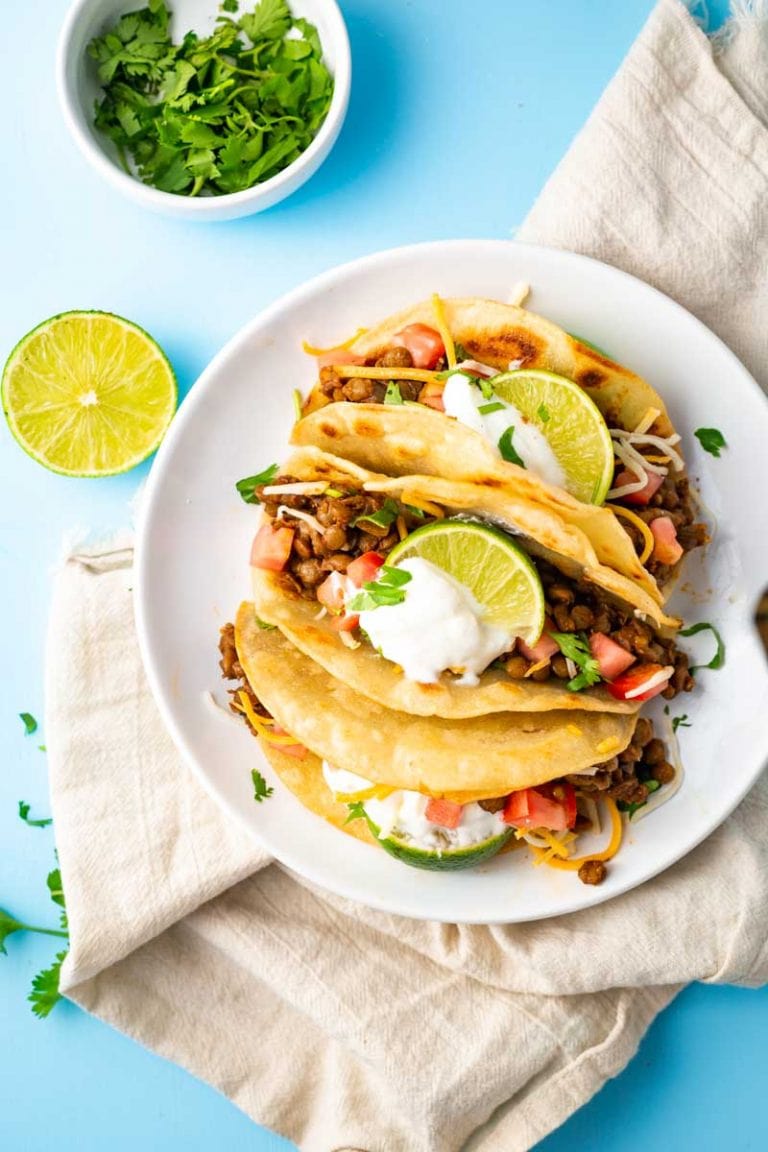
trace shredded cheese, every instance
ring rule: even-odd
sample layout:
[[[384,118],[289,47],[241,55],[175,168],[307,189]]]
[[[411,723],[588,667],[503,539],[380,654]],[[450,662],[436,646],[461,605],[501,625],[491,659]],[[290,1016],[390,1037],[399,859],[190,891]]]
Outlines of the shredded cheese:
[[[648,431],[655,421],[661,414],[661,410],[651,407],[649,407],[640,421],[634,430],[634,434],[642,434]]]
[[[604,850],[575,858],[561,859],[539,849],[533,849],[537,856],[543,857],[543,862],[560,869],[577,871],[582,864],[588,861],[609,861],[618,851],[622,842],[623,828],[622,815],[613,799],[606,798],[605,803],[608,808],[611,820],[611,833],[609,842]]]
[[[345,365],[334,365],[334,373],[343,378],[357,378],[389,380],[399,379],[429,382],[438,378],[438,374],[432,370],[415,368],[366,366],[362,365]]]
[[[263,490],[263,494],[268,496],[277,495],[319,495],[323,493],[327,486],[327,481],[307,481],[305,482],[299,482],[266,486]]]
[[[519,307],[524,303],[531,291],[529,283],[523,281],[519,281],[513,285],[508,301],[508,304]]]
[[[274,719],[262,717],[255,712],[247,695],[244,691],[239,691],[237,695],[241,705],[241,709],[259,738],[270,744],[280,746],[303,747],[296,738],[286,733],[280,735],[268,731],[268,727],[274,724]]]
[[[404,490],[400,497],[402,503],[410,505],[430,515],[440,518],[444,518],[445,512],[440,506],[418,496],[408,490]]]
[[[376,784],[366,789],[351,793],[334,793],[335,799],[342,802],[351,802],[364,801],[370,799],[384,800],[396,789],[383,785]]]
[[[606,754],[612,752],[618,747],[620,742],[618,738],[614,736],[612,736],[601,741],[596,747],[596,751],[600,754]]]
[[[445,316],[442,300],[438,294],[434,293],[432,297],[432,301],[435,314],[437,328],[442,339],[445,350],[448,366],[453,369],[456,365],[456,358],[454,342],[450,333]]]
[[[401,513],[396,520],[396,526],[400,541],[404,540],[408,534],[408,532],[404,517]]]
[[[343,645],[348,648],[354,650],[361,646],[361,642],[353,637],[350,632],[342,631],[339,634],[339,638]]]
[[[547,657],[535,663],[528,668],[524,674],[524,678],[528,678],[538,671],[549,665],[551,661],[551,657]]]
[[[302,342],[303,351],[308,355],[317,357],[341,349],[347,350],[364,334],[367,332],[367,328],[359,328],[356,333],[345,341],[339,344],[324,348],[317,347],[310,344],[306,341]]]
[[[577,737],[582,734],[582,729],[577,725],[569,722],[566,726],[566,730],[572,735]]]
[[[318,520],[309,513],[299,510],[290,508],[281,504],[278,508],[277,518],[292,517],[303,521],[309,525],[312,529],[322,536],[325,530]]]
[[[635,526],[641,533],[643,537],[644,543],[643,551],[638,557],[640,564],[645,564],[652,553],[654,546],[654,538],[652,533],[647,524],[635,513],[621,506],[612,504],[608,504],[615,514],[625,518]]]

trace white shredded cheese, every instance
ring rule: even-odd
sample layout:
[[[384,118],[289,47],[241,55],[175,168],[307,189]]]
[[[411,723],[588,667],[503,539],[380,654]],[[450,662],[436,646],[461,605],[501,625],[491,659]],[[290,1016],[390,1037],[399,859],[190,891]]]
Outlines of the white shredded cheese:
[[[263,490],[263,494],[267,496],[278,495],[319,495],[323,493],[328,486],[325,481],[305,482],[298,482],[266,486]]]
[[[310,514],[303,511],[292,509],[284,505],[279,505],[277,518],[292,517],[303,521],[307,524],[320,535],[324,535],[324,528],[316,518]]]

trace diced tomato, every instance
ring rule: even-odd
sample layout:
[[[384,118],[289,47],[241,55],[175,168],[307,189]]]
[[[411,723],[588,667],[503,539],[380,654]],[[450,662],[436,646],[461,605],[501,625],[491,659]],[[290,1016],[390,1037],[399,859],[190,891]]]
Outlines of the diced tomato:
[[[556,831],[566,831],[569,827],[569,813],[565,803],[546,797],[541,790],[529,788],[514,792],[509,796],[503,812],[503,822],[525,829],[546,828]]]
[[[598,668],[602,679],[612,681],[636,661],[636,657],[606,635],[599,632],[591,633],[589,640],[591,654],[598,663]]]
[[[349,615],[335,616],[331,618],[330,623],[331,628],[337,631],[344,632],[353,631],[359,624],[359,614]]]
[[[375,580],[379,569],[384,563],[384,557],[372,551],[364,554],[350,563],[346,571],[347,576],[357,588],[361,588],[366,582]]]
[[[325,351],[316,358],[320,369],[331,366],[338,365],[364,365],[366,358],[352,353],[347,349],[340,347]]]
[[[418,368],[433,369],[445,354],[445,350],[441,336],[435,329],[423,324],[417,323],[407,326],[393,337],[392,343],[396,346],[406,348],[411,354],[414,366]]]
[[[265,522],[259,529],[252,543],[250,558],[251,566],[272,571],[282,571],[290,555],[294,534],[293,529],[283,525],[276,525],[271,522]]]
[[[633,668],[606,685],[610,694],[619,700],[632,700],[641,702],[651,699],[664,691],[675,669],[671,666],[662,666],[658,664],[645,664]]]
[[[426,819],[447,829],[455,829],[460,821],[462,810],[462,805],[444,798],[430,798],[425,809]]]
[[[536,789],[549,799],[562,804],[565,810],[569,830],[575,826],[577,815],[576,795],[574,786],[566,782],[561,783],[541,785]]]
[[[345,575],[339,572],[332,572],[316,590],[316,596],[321,605],[333,613],[338,613],[344,611],[345,600],[351,585]]]
[[[626,494],[617,498],[626,503],[641,505],[648,505],[652,497],[663,484],[664,476],[653,472],[648,472],[646,485],[640,490]],[[637,482],[638,478],[634,472],[624,469],[615,476],[612,487],[618,488],[631,483]]]
[[[445,407],[442,395],[432,395],[425,397],[421,401],[424,405],[440,412],[445,412]]]
[[[297,742],[296,744],[290,745],[277,745],[278,750],[283,753],[294,758],[303,759],[306,757],[308,751],[305,746]],[[276,735],[290,735],[276,723],[272,728],[272,733]]]
[[[658,517],[650,522],[649,526],[654,538],[653,556],[663,565],[674,565],[682,556],[684,550],[678,541],[675,525],[669,517]]]
[[[529,646],[519,638],[517,639],[516,648],[527,660],[538,662],[549,658],[559,651],[559,646],[549,633],[556,630],[552,620],[546,617],[542,633],[535,645]]]

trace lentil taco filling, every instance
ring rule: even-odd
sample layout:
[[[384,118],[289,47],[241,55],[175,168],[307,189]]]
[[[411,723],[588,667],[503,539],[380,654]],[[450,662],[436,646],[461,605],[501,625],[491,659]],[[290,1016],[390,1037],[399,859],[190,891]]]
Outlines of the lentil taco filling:
[[[435,522],[436,515],[381,493],[351,490],[329,485],[320,493],[284,490],[309,487],[286,473],[255,489],[274,532],[283,532],[286,552],[279,579],[305,599],[316,600],[333,615],[340,633],[354,632],[358,625],[357,615],[346,610],[341,581],[355,562],[367,566],[369,577],[386,564],[390,552],[414,530]],[[547,561],[531,555],[530,559],[544,588],[545,625],[539,640],[532,646],[518,640],[496,658],[496,667],[503,667],[510,679],[542,683],[553,679],[572,685],[578,679],[574,659],[592,658],[594,678],[571,690],[582,690],[603,680],[620,682],[620,674],[631,667],[635,677],[644,669],[669,672],[659,691],[667,701],[693,687],[686,654],[677,648],[673,638],[661,636],[626,605],[620,604],[594,585],[570,577]],[[572,637],[579,651],[575,653],[567,638]]]
[[[655,736],[652,720],[640,717],[629,745],[618,755],[596,765],[589,773],[564,774],[546,784],[459,804],[449,798],[439,798],[382,787],[322,763],[323,780],[337,802],[348,804],[350,819],[367,819],[387,848],[390,842],[371,818],[387,804],[397,804],[400,816],[392,823],[399,850],[392,853],[415,863],[408,855],[418,843],[413,828],[402,815],[420,806],[419,830],[422,840],[426,829],[439,857],[442,852],[450,858],[459,824],[483,813],[495,817],[499,840],[512,834],[515,840],[528,844],[538,861],[578,872],[579,879],[585,884],[601,884],[607,873],[606,862],[617,852],[621,838],[615,834],[615,813],[623,810],[631,816],[645,805],[652,794],[675,780],[676,770],[668,760],[664,742]],[[276,743],[283,752],[309,760],[312,755],[275,725],[269,713],[253,691],[237,654],[234,625],[228,624],[221,629],[219,641],[221,673],[225,680],[238,682],[236,688],[230,688],[231,708],[259,740]],[[597,802],[607,802],[614,829],[608,848],[584,857],[570,857],[579,836],[601,831]],[[356,793],[343,792],[350,787],[359,789]],[[549,822],[537,827],[539,818]]]

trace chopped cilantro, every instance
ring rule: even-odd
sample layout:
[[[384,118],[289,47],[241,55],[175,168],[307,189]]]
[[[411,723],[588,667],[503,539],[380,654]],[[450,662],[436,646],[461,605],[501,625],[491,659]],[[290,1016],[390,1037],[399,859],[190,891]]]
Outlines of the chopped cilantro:
[[[498,443],[499,450],[503,459],[508,462],[511,462],[523,468],[526,467],[524,462],[515,449],[513,444],[514,426],[510,426],[501,436]]]
[[[719,670],[725,663],[725,644],[715,626],[708,622],[700,622],[685,629],[680,630],[678,634],[684,637],[692,636],[706,630],[711,631],[716,641],[716,650],[714,655],[708,663],[691,667],[689,670],[692,674],[701,669]]]
[[[356,801],[347,804],[349,814],[343,824],[347,824],[357,819],[366,818],[366,814],[363,805],[360,801]]]
[[[277,174],[305,152],[327,115],[333,91],[333,79],[322,61],[322,49],[315,26],[303,19],[294,19],[285,0],[263,0],[238,18],[221,14],[212,33],[204,38],[190,31],[175,45],[170,33],[170,12],[163,0],[151,0],[148,7],[124,14],[104,35],[91,41],[87,50],[97,64],[97,75],[104,92],[96,107],[95,126],[113,141],[124,168],[130,172],[128,155],[142,181],[166,192],[191,196],[240,192]],[[237,12],[235,0],[225,0],[224,13]]]
[[[403,602],[406,598],[402,587],[412,580],[411,574],[404,570],[384,565],[380,569],[376,580],[364,583],[362,590],[355,595],[347,604],[347,611],[352,614],[367,610],[372,610],[382,606],[393,606]]]
[[[483,397],[486,401],[490,401],[494,394],[492,383],[488,378],[482,377],[476,377],[471,380],[476,386],[480,388]]]
[[[236,484],[236,488],[242,499],[247,503],[259,504],[261,501],[259,496],[256,491],[257,487],[269,484],[274,480],[278,473],[279,469],[277,464],[273,464],[260,473],[240,480]]]
[[[48,827],[52,822],[52,818],[42,819],[30,819],[29,814],[31,805],[23,801],[18,801],[18,815],[29,827]]]
[[[717,458],[720,457],[722,448],[727,447],[726,441],[723,435],[718,429],[712,428],[700,428],[694,431],[694,434],[705,451]]]
[[[387,385],[383,403],[387,404],[396,405],[403,405],[404,403],[400,388],[396,382],[390,381]]]
[[[50,968],[42,970],[33,978],[32,989],[28,997],[35,1015],[40,1019],[47,1017],[61,998],[59,987],[61,966],[67,955],[69,949],[66,949],[56,955],[55,961]]]
[[[44,753],[48,752],[47,751],[47,748],[45,744],[39,744],[37,749]]]
[[[19,714],[25,728],[25,735],[31,735],[37,730],[38,724],[35,718],[30,713],[24,712]]]
[[[692,725],[688,718],[687,714],[683,714],[683,715],[672,718],[672,729],[675,734],[680,727],[690,728]]]
[[[55,869],[48,877],[47,881],[52,900],[62,909],[60,930],[30,925],[17,919],[5,910],[0,909],[0,953],[6,954],[5,942],[10,935],[20,931],[24,931],[61,938],[68,940],[68,924],[59,869]],[[59,991],[59,976],[61,965],[67,954],[66,949],[57,955],[52,966],[38,973],[33,980],[31,993],[28,998],[32,1004],[32,1010],[40,1018],[47,1016],[61,997]]]
[[[542,423],[547,423],[550,419],[550,413],[545,403],[543,401],[537,409],[537,415]]]
[[[272,796],[274,789],[272,786],[268,786],[265,779],[257,769],[252,769],[251,776],[254,788],[254,800],[258,803]]]
[[[482,415],[486,415],[498,411],[504,410],[505,406],[504,404],[498,401],[491,401],[493,402],[486,403],[478,407],[478,412]]]
[[[571,633],[550,632],[549,635],[554,639],[563,655],[574,663],[580,670],[579,674],[568,681],[567,688],[575,692],[596,684],[600,682],[602,678],[599,672],[598,661],[592,656],[587,638],[583,632]]]
[[[636,811],[644,807],[647,803],[647,799],[640,802],[634,802],[630,803],[622,801],[617,802],[617,806],[619,810],[628,814],[628,818],[631,820]],[[649,793],[653,793],[661,787],[660,782],[654,779],[649,779],[643,782],[646,788]]]
[[[353,519],[350,524],[350,527],[354,527],[360,524],[371,524],[383,528],[388,529],[397,518],[399,514],[399,507],[396,501],[390,498],[386,498],[382,507],[376,512],[369,514],[362,514]]]

